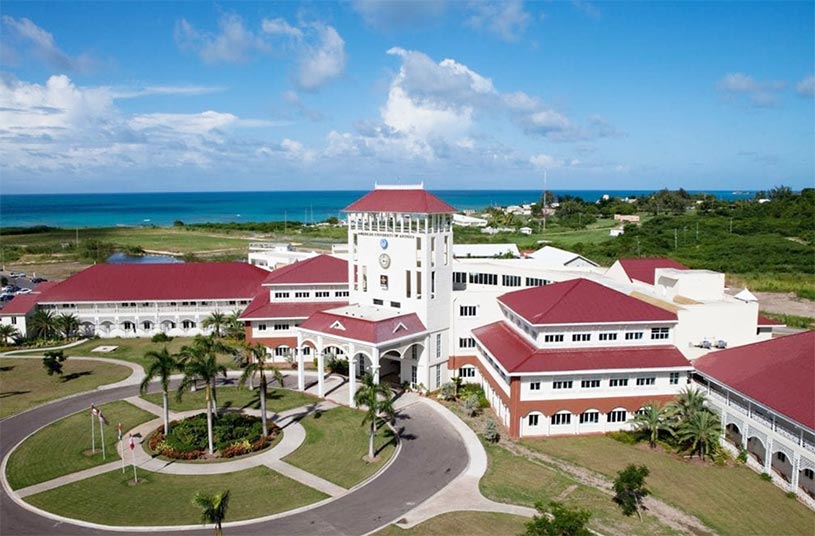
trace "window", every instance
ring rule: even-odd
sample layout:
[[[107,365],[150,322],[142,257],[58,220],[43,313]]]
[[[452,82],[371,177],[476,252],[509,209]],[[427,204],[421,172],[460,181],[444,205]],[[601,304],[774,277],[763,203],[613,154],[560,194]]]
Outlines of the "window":
[[[390,304],[391,307],[394,308],[398,309],[401,308],[401,302],[391,301]]]
[[[148,330],[152,329],[153,325],[152,322],[148,321],[144,321],[143,323],[142,321],[142,327],[144,330]]]
[[[459,341],[459,347],[462,348],[473,348],[476,346],[475,339],[473,338],[460,338]]]
[[[290,348],[286,346],[279,346],[275,348],[274,352],[275,356],[281,357],[284,356],[288,355],[289,353]]]
[[[290,328],[290,324],[274,324],[274,330],[277,331],[285,331],[289,329]]]
[[[615,410],[607,413],[607,422],[612,423],[625,422],[627,419],[627,414],[626,410]]]
[[[348,297],[349,295],[349,291],[336,291],[335,293],[335,297]]]
[[[430,284],[431,290],[431,299],[435,298],[436,287],[435,282],[435,271],[432,271],[431,274],[431,286]]]
[[[477,315],[477,306],[466,306],[462,305],[460,308],[460,317],[473,317]]]
[[[475,376],[475,368],[473,367],[463,367],[459,369],[459,377],[466,378],[474,378]]]
[[[435,387],[438,388],[441,384],[441,365],[438,365],[434,368],[436,369],[435,380]]]
[[[416,367],[415,365],[411,367],[411,383],[415,385],[417,382],[417,365]]]
[[[528,417],[528,425],[531,426],[538,426],[539,424],[539,415],[537,414],[530,414]]]
[[[183,320],[182,325],[183,329],[191,329],[195,327],[195,322],[190,320]]]
[[[289,298],[290,295],[289,292],[275,292],[275,299],[282,299]]]
[[[566,381],[554,381],[552,385],[553,389],[570,389],[573,387],[573,383],[570,379]]]
[[[549,284],[550,282],[548,280],[539,278],[534,278],[526,277],[525,282],[526,286],[531,286],[529,287],[538,286],[544,286]]]
[[[310,292],[304,291],[297,291],[299,292],[295,292],[295,298],[309,298],[310,296]]]
[[[302,350],[302,354],[305,356],[311,355],[311,347],[309,346],[303,346]]]
[[[502,275],[502,285],[509,287],[520,287],[522,281],[520,276]]]
[[[267,324],[263,323],[257,325],[257,330],[260,331],[266,331],[267,329]]]
[[[671,372],[669,378],[669,382],[671,385],[675,385],[679,383],[679,379],[680,373],[676,372]]]
[[[136,327],[134,323],[132,322],[126,321],[121,325],[123,325],[123,329],[126,331],[135,331]]]
[[[776,455],[776,459],[780,462],[784,463],[787,459],[786,455],[782,452],[777,452]]]
[[[442,349],[442,336],[439,332],[439,334],[436,334],[436,357],[437,359],[441,357]]]
[[[598,379],[594,379],[590,380],[582,380],[581,383],[581,388],[599,388],[600,386],[600,380]]]
[[[383,303],[384,303],[382,299],[375,299],[377,298],[373,299],[373,304],[376,305],[383,305]]]
[[[602,341],[613,341],[617,340],[617,333],[600,333],[599,336],[599,340]]]
[[[558,413],[552,416],[552,425],[566,425],[570,424],[571,417],[571,413]]]
[[[624,387],[628,385],[628,379],[626,378],[612,378],[609,382],[609,386],[612,387]]]
[[[591,340],[591,334],[589,333],[578,333],[572,335],[572,342],[586,342]]]
[[[669,328],[651,328],[651,340],[661,340],[669,338]]]
[[[469,282],[474,284],[491,285],[498,285],[498,278],[497,274],[477,273],[469,273]]]
[[[453,272],[453,290],[461,290],[466,289],[467,281],[467,272]]]
[[[544,342],[546,343],[559,342],[563,342],[564,338],[564,334],[548,334],[544,336]]]
[[[648,410],[644,407],[642,407],[635,412],[636,415],[643,415],[647,414]]]
[[[330,293],[327,291],[316,291],[315,293],[315,297],[318,298],[325,298],[329,297]]]
[[[11,317],[11,323],[12,325],[16,325],[17,323],[17,318],[18,317],[15,316]]]
[[[541,382],[530,382],[529,387],[530,390],[535,391],[539,391],[541,388]]]
[[[815,479],[815,472],[813,469],[805,468],[804,471],[804,476],[809,479],[811,480]]]
[[[655,384],[655,377],[641,377],[636,379],[636,385],[638,386],[653,385]]]
[[[629,332],[625,333],[625,340],[641,340],[643,337],[643,332]]]
[[[599,412],[595,411],[586,411],[581,414],[579,420],[580,424],[597,424],[599,421]]]

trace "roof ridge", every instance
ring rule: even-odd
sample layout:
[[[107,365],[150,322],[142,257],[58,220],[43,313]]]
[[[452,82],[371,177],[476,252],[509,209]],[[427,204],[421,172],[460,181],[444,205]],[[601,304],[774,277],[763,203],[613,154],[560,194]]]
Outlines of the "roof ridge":
[[[541,311],[532,318],[536,321],[539,320],[548,313],[556,306],[562,302],[579,284],[580,282],[586,280],[583,278],[578,278],[562,283],[571,283],[571,286],[562,294],[558,300],[553,302],[545,311]]]

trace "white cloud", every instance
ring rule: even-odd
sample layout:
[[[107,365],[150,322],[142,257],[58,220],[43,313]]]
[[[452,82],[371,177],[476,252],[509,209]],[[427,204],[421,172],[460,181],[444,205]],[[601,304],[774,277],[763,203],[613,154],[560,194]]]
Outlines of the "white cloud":
[[[195,28],[185,19],[181,19],[176,23],[175,32],[175,39],[180,48],[196,52],[206,63],[242,63],[248,61],[251,54],[256,51],[268,52],[272,47],[260,36],[246,28],[241,17],[235,14],[223,14],[218,22],[219,32],[214,33],[201,32]]]
[[[796,87],[796,91],[798,95],[806,98],[810,98],[815,97],[815,76],[811,75],[799,81]]]
[[[319,88],[342,74],[346,65],[345,43],[335,28],[317,23],[314,27],[319,39],[319,43],[308,47],[302,52],[296,77],[296,83],[302,89],[311,91]]]
[[[483,29],[508,42],[514,42],[518,40],[527,28],[532,18],[525,9],[523,0],[478,0],[470,3],[470,7],[473,13],[466,21],[468,25],[477,29]]]
[[[285,19],[279,18],[272,19],[263,19],[261,25],[262,30],[266,33],[272,35],[282,35],[299,39],[303,38],[303,33],[301,29],[291,26]]]
[[[538,154],[530,157],[530,163],[535,167],[541,169],[552,169],[561,167],[564,162],[550,155],[542,154]]]
[[[757,81],[750,76],[742,73],[729,73],[720,80],[717,85],[719,91],[732,100],[737,101],[746,101],[753,106],[760,107],[771,107],[776,105],[778,101],[777,94],[785,88],[785,83],[780,81],[762,82]]]
[[[424,27],[445,15],[448,2],[441,0],[354,0],[352,3],[353,9],[359,13],[367,24],[381,31],[388,31],[413,27]]]
[[[8,30],[7,34],[30,47],[33,53],[53,68],[62,71],[69,71],[86,72],[92,69],[96,63],[92,57],[86,54],[72,57],[60,49],[57,45],[52,34],[43,29],[27,18],[18,19],[10,16],[2,16],[2,23]],[[18,55],[7,41],[3,45],[3,61],[10,60],[15,63]],[[7,37],[3,37],[5,42]]]

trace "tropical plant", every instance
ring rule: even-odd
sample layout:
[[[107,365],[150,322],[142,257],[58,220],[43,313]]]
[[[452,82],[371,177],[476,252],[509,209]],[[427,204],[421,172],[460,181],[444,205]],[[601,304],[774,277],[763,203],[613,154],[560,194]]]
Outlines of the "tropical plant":
[[[642,522],[641,511],[645,509],[643,502],[644,498],[650,494],[650,490],[645,487],[645,480],[649,473],[648,467],[631,464],[617,474],[613,484],[615,494],[613,501],[619,505],[624,515],[630,516],[636,513]]]
[[[55,329],[60,332],[64,338],[70,338],[79,331],[80,323],[78,318],[72,314],[62,314],[54,318]]]
[[[643,407],[643,411],[636,414],[634,418],[634,425],[636,430],[649,434],[649,444],[651,448],[655,448],[660,432],[674,433],[670,423],[668,410],[664,407],[660,407],[658,403],[652,402]]]
[[[261,417],[263,436],[265,437],[269,435],[267,424],[267,413],[266,406],[267,388],[266,371],[271,372],[278,383],[282,387],[284,383],[284,378],[280,370],[267,360],[267,350],[264,344],[258,343],[253,344],[248,344],[244,345],[245,351],[254,358],[247,364],[239,381],[239,385],[243,386],[247,381],[257,374],[260,380],[259,387],[259,394],[261,409]]]
[[[15,339],[19,336],[19,332],[17,328],[10,324],[0,324],[0,340],[3,344],[7,344],[11,339]]]
[[[54,314],[49,310],[37,309],[32,316],[29,325],[31,333],[35,338],[49,339],[56,331],[56,326]]]
[[[670,415],[677,423],[691,419],[697,413],[705,409],[706,396],[701,390],[690,387],[685,387],[679,394],[676,399],[667,406]]]
[[[202,326],[205,328],[213,328],[214,335],[219,338],[220,338],[222,334],[222,330],[227,324],[227,316],[219,311],[215,311],[203,320]]]
[[[459,394],[463,381],[463,380],[460,376],[456,376],[452,379],[455,389],[455,397],[458,398]]]
[[[588,511],[577,507],[571,508],[553,500],[547,509],[542,502],[538,501],[534,505],[540,515],[535,515],[525,526],[524,536],[590,536],[591,532],[586,526],[592,514]]]
[[[679,423],[676,433],[677,438],[685,444],[689,445],[691,456],[695,453],[699,454],[700,458],[704,459],[715,454],[719,446],[719,440],[721,436],[721,425],[719,416],[707,409],[697,412],[690,418]]]
[[[63,372],[63,366],[62,364],[66,358],[61,349],[56,351],[48,351],[44,352],[43,365],[46,370],[48,375],[51,376],[55,374],[61,376]]]
[[[230,493],[228,489],[224,491],[211,495],[200,492],[196,493],[194,500],[195,504],[202,510],[202,520],[205,524],[208,523],[214,524],[214,532],[215,536],[221,536],[223,533],[222,528],[222,524],[226,517],[229,503]]]
[[[471,394],[465,398],[464,403],[464,409],[468,416],[473,417],[477,416],[481,411],[481,406],[479,398],[477,394]]]
[[[366,410],[365,416],[361,424],[364,425],[368,422],[371,424],[369,438],[368,459],[371,460],[375,459],[374,441],[377,428],[377,420],[382,416],[389,420],[393,419],[394,413],[392,393],[388,387],[375,381],[372,374],[366,373],[362,380],[359,388],[354,397],[357,406],[365,406]]]
[[[245,331],[243,322],[240,320],[241,310],[236,310],[226,316],[225,336],[232,339],[241,340],[245,339]]]
[[[500,434],[498,426],[493,419],[488,419],[485,424],[484,437],[485,440],[491,443],[497,443],[500,439]]]
[[[456,396],[456,385],[452,382],[448,382],[442,385],[439,395],[441,399],[448,401],[455,400]]]
[[[145,353],[145,359],[152,360],[145,371],[145,376],[140,386],[140,392],[144,394],[153,380],[158,378],[160,382],[162,390],[163,406],[164,434],[168,435],[170,431],[169,408],[169,384],[171,375],[175,372],[181,370],[179,362],[175,356],[170,354],[166,346],[160,351],[153,350]]]
[[[181,400],[183,394],[192,388],[198,380],[205,382],[206,396],[206,405],[209,453],[214,454],[212,426],[212,422],[214,410],[217,405],[215,390],[215,382],[218,375],[226,376],[226,367],[218,362],[216,354],[230,352],[230,348],[211,337],[205,337],[198,335],[194,340],[193,344],[189,346],[183,346],[179,354],[181,358],[183,378],[177,392],[177,400]]]

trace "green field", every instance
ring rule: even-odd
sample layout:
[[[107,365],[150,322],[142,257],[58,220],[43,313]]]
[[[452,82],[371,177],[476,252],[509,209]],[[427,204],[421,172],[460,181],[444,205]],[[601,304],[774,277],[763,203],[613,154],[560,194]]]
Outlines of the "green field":
[[[348,408],[340,407],[327,411],[309,415],[300,421],[306,430],[307,436],[302,446],[283,460],[343,487],[350,488],[376,472],[383,466],[393,453],[395,447],[393,438],[388,427],[381,427],[377,434],[375,445],[378,450],[379,460],[373,463],[366,462],[363,458],[368,452],[368,436],[369,425],[361,426],[363,412]]]
[[[63,376],[48,376],[39,358],[0,358],[0,419],[46,402],[69,395],[90,390],[102,385],[118,382],[128,377],[132,372],[130,368],[113,364],[83,360],[68,360],[63,363]]]
[[[117,439],[117,424],[121,422],[124,430],[129,430],[142,423],[155,419],[154,415],[123,401],[101,405],[101,410],[111,425],[105,427],[106,461],[102,459],[98,420],[95,424],[97,453],[91,455],[91,420],[90,409],[70,416],[55,422],[40,430],[24,441],[10,456],[7,466],[7,479],[12,489],[19,489],[119,459],[115,446]]]
[[[121,338],[93,339],[74,347],[63,350],[66,356],[101,357],[119,359],[137,364],[146,368],[151,361],[143,356],[150,350],[159,351],[166,346],[171,354],[178,353],[184,345],[191,345],[194,339],[190,337],[175,337],[171,342],[153,343],[150,338]],[[234,364],[232,356],[219,356],[218,360],[229,368],[239,368]],[[115,351],[108,353],[96,353],[91,350],[99,346],[118,346]]]
[[[523,235],[519,233],[500,233],[493,235],[487,235],[474,228],[454,228],[454,240],[456,244],[469,243],[516,243],[521,250],[528,249],[539,249],[548,243],[552,245],[567,248],[579,243],[600,243],[612,239],[609,235],[609,229],[619,226],[617,221],[607,219],[599,220],[583,229],[575,229],[559,226],[551,226],[545,231],[536,225],[532,226],[534,232],[530,235]]]
[[[269,388],[267,392],[267,412],[280,412],[299,407],[318,403],[321,400],[310,395],[287,389],[275,388]],[[220,387],[215,391],[219,408],[245,409],[247,408],[260,409],[260,402],[258,389],[250,390],[245,387]],[[206,408],[205,394],[204,389],[194,392],[186,392],[180,403],[176,400],[174,392],[170,394],[169,406],[172,411],[183,411]],[[141,397],[159,406],[163,405],[161,393],[151,393]]]
[[[695,516],[721,534],[813,534],[815,530],[815,514],[797,501],[786,497],[784,492],[770,483],[761,480],[755,472],[743,466],[727,467],[687,462],[672,455],[649,449],[646,445],[626,445],[606,437],[588,437],[552,438],[541,440],[528,440],[521,442],[526,446],[542,453],[578,464],[613,478],[616,472],[633,463],[647,465],[651,472],[646,482],[655,496]]]
[[[28,497],[24,500],[35,506],[63,516],[103,524],[125,526],[199,524],[202,515],[192,499],[197,492],[214,493],[230,490],[230,501],[226,522],[265,516],[300,507],[327,498],[321,492],[305,486],[265,467],[257,467],[248,470],[220,475],[192,476],[169,475],[144,471],[139,471],[140,485],[133,485],[133,475],[129,468],[124,474],[117,470]],[[239,534],[240,530],[227,530],[227,534]]]
[[[376,536],[505,536],[523,534],[527,518],[508,514],[489,512],[453,512],[440,515],[421,523],[410,529],[403,529],[396,525],[390,525],[375,533]]]

